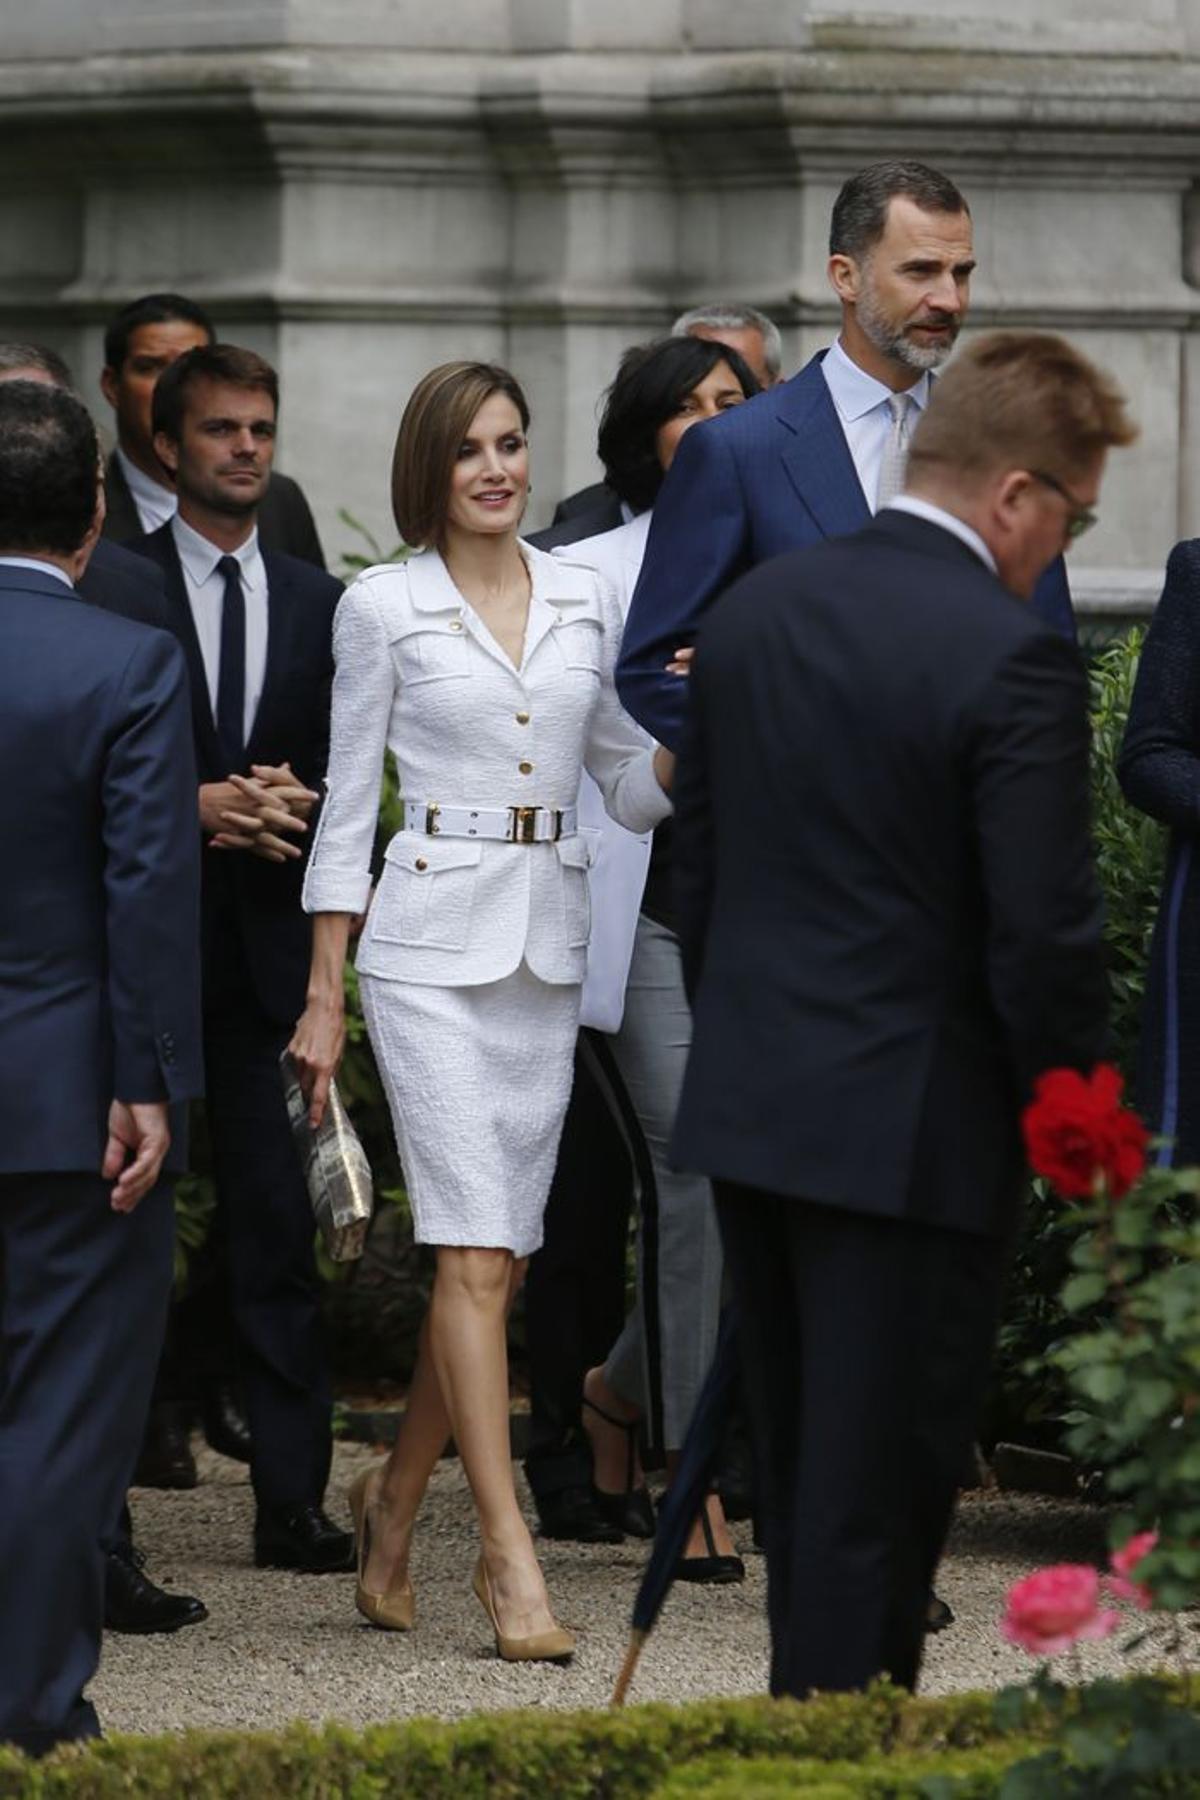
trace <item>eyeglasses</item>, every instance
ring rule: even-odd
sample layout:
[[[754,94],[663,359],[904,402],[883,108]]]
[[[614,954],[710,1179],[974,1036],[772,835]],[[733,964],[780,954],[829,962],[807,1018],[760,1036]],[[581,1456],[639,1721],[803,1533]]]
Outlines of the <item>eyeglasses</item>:
[[[1053,476],[1043,471],[1030,469],[1029,473],[1036,480],[1056,492],[1067,502],[1069,509],[1066,525],[1066,533],[1069,541],[1073,543],[1097,523],[1098,515],[1096,511],[1082,504],[1063,483]]]

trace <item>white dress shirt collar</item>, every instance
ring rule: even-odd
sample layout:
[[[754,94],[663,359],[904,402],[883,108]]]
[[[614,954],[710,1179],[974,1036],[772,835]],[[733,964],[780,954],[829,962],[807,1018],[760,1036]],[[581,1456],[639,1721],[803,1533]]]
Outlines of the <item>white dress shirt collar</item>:
[[[247,540],[234,551],[225,551],[198,532],[176,513],[172,521],[172,532],[180,559],[186,572],[198,586],[210,578],[223,556],[232,555],[239,562],[243,581],[255,578],[261,565],[256,526],[252,528]]]
[[[118,444],[115,454],[136,508],[143,531],[148,533],[157,529],[173,517],[177,509],[177,497],[172,489],[154,480],[132,461]]]
[[[0,557],[0,566],[7,567],[24,568],[54,577],[60,581],[72,592],[76,591],[69,575],[59,565],[38,558],[6,555]]]
[[[860,367],[846,354],[839,337],[823,358],[822,369],[837,411],[844,422],[849,423],[859,419],[876,407],[886,403],[895,391]],[[930,376],[926,371],[914,386],[905,390],[920,410],[927,404],[930,388]]]
[[[999,573],[993,553],[980,534],[958,516],[924,499],[906,494],[896,496],[883,510],[895,510],[907,513],[940,527],[955,536],[977,556],[995,576]]]

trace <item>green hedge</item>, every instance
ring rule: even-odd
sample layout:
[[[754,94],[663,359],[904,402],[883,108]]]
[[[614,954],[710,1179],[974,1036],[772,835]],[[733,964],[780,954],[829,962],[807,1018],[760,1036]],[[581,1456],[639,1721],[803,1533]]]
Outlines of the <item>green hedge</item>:
[[[810,1759],[712,1757],[684,1766],[653,1792],[652,1800],[783,1800],[785,1796],[802,1795],[808,1800],[941,1800],[996,1800],[1002,1780],[1016,1762],[1038,1748],[1027,1741],[1014,1740],[973,1750],[892,1754],[830,1764]]]
[[[0,1752],[0,1800],[108,1800],[131,1795],[193,1800],[377,1800],[396,1794],[434,1800],[672,1800],[799,1792],[829,1796],[992,1796],[1004,1769],[1051,1738],[1051,1715],[1034,1705],[1013,1736],[997,1731],[994,1695],[974,1694],[918,1701],[882,1685],[865,1695],[825,1696],[810,1702],[727,1701],[574,1714],[537,1711],[476,1716],[454,1724],[420,1720],[366,1729],[293,1727],[276,1734],[193,1732],[158,1738],[116,1737],[31,1762],[13,1752]]]

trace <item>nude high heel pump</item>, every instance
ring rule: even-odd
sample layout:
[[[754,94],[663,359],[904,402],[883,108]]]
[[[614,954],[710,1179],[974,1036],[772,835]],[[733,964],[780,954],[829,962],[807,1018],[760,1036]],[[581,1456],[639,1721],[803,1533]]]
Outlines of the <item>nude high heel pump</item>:
[[[494,1632],[497,1654],[503,1660],[511,1662],[526,1661],[550,1661],[561,1664],[570,1661],[576,1648],[573,1634],[560,1627],[522,1637],[511,1637],[502,1633],[497,1617],[489,1577],[482,1554],[474,1570],[473,1589],[489,1618]]]
[[[348,1501],[355,1526],[357,1561],[357,1575],[355,1593],[355,1607],[370,1623],[378,1628],[397,1631],[411,1631],[415,1622],[415,1603],[411,1580],[406,1576],[402,1584],[383,1593],[372,1593],[365,1587],[364,1578],[370,1551],[370,1523],[367,1487],[374,1470],[368,1468],[356,1478],[348,1492]]]

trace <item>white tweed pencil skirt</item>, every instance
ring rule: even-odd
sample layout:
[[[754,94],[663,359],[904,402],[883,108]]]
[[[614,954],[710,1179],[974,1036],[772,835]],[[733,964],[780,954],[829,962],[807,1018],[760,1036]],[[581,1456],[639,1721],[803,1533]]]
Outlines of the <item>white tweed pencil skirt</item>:
[[[517,1258],[532,1254],[542,1243],[544,1214],[571,1088],[581,988],[576,984],[544,983],[524,964],[502,981],[476,986],[452,987],[414,984],[361,974],[359,982],[365,1020],[391,1114],[418,1242],[436,1245],[508,1248]]]

